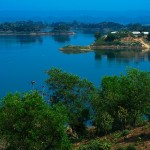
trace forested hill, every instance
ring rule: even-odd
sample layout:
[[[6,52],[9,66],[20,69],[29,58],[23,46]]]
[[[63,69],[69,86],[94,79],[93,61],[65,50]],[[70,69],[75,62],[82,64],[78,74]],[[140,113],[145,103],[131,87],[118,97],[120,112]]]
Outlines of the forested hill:
[[[115,22],[125,24],[132,23],[136,23],[138,22],[142,24],[149,24],[150,20],[150,11],[142,11],[138,10],[140,11],[44,11],[20,11],[0,11],[0,22],[10,21],[8,22],[15,21],[27,20],[40,21],[49,21],[49,23],[56,22],[60,21],[71,22],[74,20],[76,20],[80,22],[91,23],[95,23],[107,21]]]

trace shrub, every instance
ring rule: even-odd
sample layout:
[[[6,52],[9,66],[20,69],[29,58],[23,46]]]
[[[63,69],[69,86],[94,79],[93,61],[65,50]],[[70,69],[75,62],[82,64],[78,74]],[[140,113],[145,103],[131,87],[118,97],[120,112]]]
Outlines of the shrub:
[[[118,132],[117,132],[113,134],[115,144],[116,143],[117,143],[118,140],[121,136],[122,135]]]
[[[109,113],[105,112],[100,115],[99,113],[98,113],[95,118],[95,122],[97,127],[99,131],[105,133],[106,134],[108,134],[106,133],[112,129],[112,125],[114,120]]]
[[[65,108],[62,106],[58,105],[52,108],[45,103],[39,95],[38,93],[29,93],[24,95],[16,94],[12,95],[10,94],[3,99],[0,108],[0,129],[1,137],[4,138],[7,144],[7,149],[30,149],[34,150],[39,149],[63,149],[67,150],[70,149],[70,144],[67,137],[65,124],[67,120]]]
[[[134,145],[131,145],[127,146],[126,150],[136,150],[136,147]]]
[[[123,130],[122,135],[122,136],[126,136],[131,132],[128,130]]]
[[[129,145],[126,147],[119,147],[115,150],[136,150],[136,147],[133,145]]]
[[[87,145],[82,145],[77,149],[80,150],[109,150],[111,147],[111,143],[106,139],[104,140],[99,141],[101,140],[94,140],[90,141]]]
[[[123,147],[119,147],[115,150],[125,150],[125,148]]]
[[[94,140],[90,141],[87,145],[82,145],[77,149],[80,150],[100,150],[100,147],[101,145],[99,140]]]

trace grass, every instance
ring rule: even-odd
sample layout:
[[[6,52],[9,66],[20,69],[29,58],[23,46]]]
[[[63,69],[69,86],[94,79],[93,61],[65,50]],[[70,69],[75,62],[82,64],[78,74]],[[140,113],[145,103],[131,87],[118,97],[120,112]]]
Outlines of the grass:
[[[147,122],[142,126],[134,128],[130,130],[119,131],[114,133],[109,134],[105,136],[97,137],[94,140],[94,138],[91,140],[86,139],[77,143],[74,144],[74,150],[80,150],[79,147],[81,147],[81,150],[85,148],[86,148],[90,147],[91,143],[96,143],[97,146],[100,145],[106,146],[106,150],[107,149],[107,145],[110,150],[150,150],[150,122]],[[91,148],[90,150],[95,150]],[[104,141],[104,139],[108,139]]]

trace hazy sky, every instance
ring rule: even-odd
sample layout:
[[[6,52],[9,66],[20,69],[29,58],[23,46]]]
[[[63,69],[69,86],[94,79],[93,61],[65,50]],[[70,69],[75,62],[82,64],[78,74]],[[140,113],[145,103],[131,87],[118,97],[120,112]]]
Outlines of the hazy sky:
[[[43,10],[47,11],[56,10],[99,10],[97,11],[106,10],[111,10],[109,11],[116,10],[134,10],[150,10],[150,0],[0,0],[0,10],[39,10],[43,11]]]

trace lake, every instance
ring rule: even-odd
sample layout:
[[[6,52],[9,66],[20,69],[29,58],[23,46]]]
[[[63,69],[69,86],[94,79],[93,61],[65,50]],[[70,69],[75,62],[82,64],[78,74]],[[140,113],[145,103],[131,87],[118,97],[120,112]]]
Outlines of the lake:
[[[128,66],[141,69],[146,71],[150,71],[150,52],[132,51],[107,51],[103,50],[88,53],[76,54],[66,54],[59,51],[59,48],[69,44],[72,45],[86,45],[91,44],[94,40],[94,36],[91,34],[78,33],[72,36],[0,36],[0,70],[1,68],[0,77],[0,97],[2,97],[9,92],[17,92],[15,91],[24,92],[32,90],[31,81],[36,81],[35,88],[42,91],[42,86],[45,85],[45,81],[48,77],[45,72],[52,67],[60,68],[70,73],[76,74],[82,78],[86,78],[91,81],[97,86],[99,86],[102,78],[105,75],[118,75],[126,72],[126,67]]]

